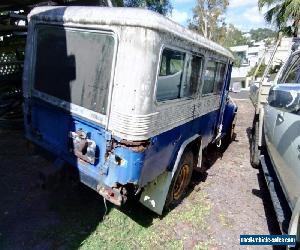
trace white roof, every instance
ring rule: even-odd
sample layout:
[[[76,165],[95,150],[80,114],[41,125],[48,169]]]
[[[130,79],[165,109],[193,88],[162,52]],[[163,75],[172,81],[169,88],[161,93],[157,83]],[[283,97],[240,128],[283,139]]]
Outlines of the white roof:
[[[249,46],[247,45],[242,45],[238,46],[230,47],[230,50],[236,52],[241,52],[248,51]]]
[[[257,46],[258,47],[249,47],[248,52],[249,53],[258,53],[259,52],[261,48]]]
[[[75,7],[53,6],[51,7],[38,7],[33,9],[29,15],[29,19],[62,22],[66,22],[86,24],[111,25],[142,27],[153,29],[174,34],[179,37],[189,40],[206,48],[214,51],[232,59],[234,58],[230,51],[224,48],[220,45],[184,27],[157,13],[149,10],[139,8],[97,7]]]

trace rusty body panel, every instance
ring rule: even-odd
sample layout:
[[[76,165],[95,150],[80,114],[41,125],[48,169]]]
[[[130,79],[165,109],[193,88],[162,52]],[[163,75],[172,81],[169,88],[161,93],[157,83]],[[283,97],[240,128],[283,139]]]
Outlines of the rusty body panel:
[[[211,95],[202,95],[200,80],[194,96],[163,102],[157,101],[156,97],[158,77],[163,48],[176,48],[189,57],[200,54],[204,68],[209,58],[215,58],[229,73],[233,57],[230,52],[219,45],[196,34],[162,16],[148,10],[128,8],[74,7],[41,7],[33,10],[29,16],[28,36],[23,80],[25,129],[27,138],[78,169],[80,181],[87,185],[115,204],[120,205],[126,200],[127,188],[132,188],[135,192],[145,187],[163,173],[172,172],[185,142],[201,137],[203,148],[214,139],[222,103],[221,92]],[[229,81],[230,75],[224,73],[223,81],[224,87]]]

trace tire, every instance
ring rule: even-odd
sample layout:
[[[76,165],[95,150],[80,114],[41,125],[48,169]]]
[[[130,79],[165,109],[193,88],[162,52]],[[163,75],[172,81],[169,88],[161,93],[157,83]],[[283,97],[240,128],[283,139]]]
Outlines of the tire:
[[[191,180],[193,169],[193,164],[194,160],[193,157],[193,153],[190,151],[185,151],[181,157],[178,167],[175,173],[170,186],[165,205],[165,210],[169,210],[173,208],[181,202],[184,197],[185,197],[188,186]]]
[[[250,162],[253,168],[259,168],[260,164],[260,156],[261,152],[259,148],[258,147],[259,138],[258,135],[259,127],[259,123],[258,119],[255,118],[253,122],[252,133],[251,132],[250,155]]]

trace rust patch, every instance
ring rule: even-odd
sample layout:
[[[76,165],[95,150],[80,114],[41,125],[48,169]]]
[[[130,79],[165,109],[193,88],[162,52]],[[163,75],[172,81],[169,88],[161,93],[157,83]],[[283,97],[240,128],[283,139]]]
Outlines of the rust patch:
[[[150,140],[142,141],[132,141],[124,140],[124,139],[119,142],[115,141],[114,140],[113,147],[117,147],[119,146],[123,147],[128,148],[133,151],[136,152],[143,152],[147,149],[150,144]]]
[[[114,187],[112,188],[99,184],[97,186],[97,192],[107,200],[114,204],[118,206],[120,206],[126,202],[127,198],[127,192],[126,188],[122,186],[118,187]]]

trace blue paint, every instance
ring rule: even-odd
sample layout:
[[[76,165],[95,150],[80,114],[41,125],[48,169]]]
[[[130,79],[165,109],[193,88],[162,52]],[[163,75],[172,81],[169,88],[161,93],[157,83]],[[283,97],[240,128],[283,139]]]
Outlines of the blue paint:
[[[176,159],[177,154],[183,142],[189,138],[197,134],[201,135],[202,139],[203,147],[206,147],[208,143],[212,140],[213,136],[213,130],[216,124],[217,119],[219,111],[214,111],[185,124],[177,127],[171,130],[152,138],[151,143],[145,154],[144,166],[143,167],[139,184],[142,186],[153,180],[162,173],[167,170],[172,170]]]
[[[235,104],[229,101],[226,105],[223,118],[223,128],[222,133],[225,134],[230,131],[233,119],[234,119],[234,116],[237,111],[238,108],[237,107]]]
[[[33,142],[49,151],[55,156],[64,160],[78,169],[80,173],[89,177],[97,182],[111,187],[118,183],[122,184],[133,183],[138,183],[144,159],[145,153],[136,153],[126,148],[118,147],[113,150],[108,159],[105,159],[107,140],[107,133],[103,127],[94,123],[84,120],[78,116],[74,116],[64,110],[59,110],[53,106],[37,99],[33,99],[30,104],[31,110],[31,117],[29,122],[27,116],[25,120],[26,124],[26,137]],[[89,138],[95,142],[97,146],[96,155],[97,159],[94,164],[85,163],[78,160],[70,150],[70,139],[68,136],[70,131],[76,131],[80,128],[87,133]],[[115,155],[125,159],[124,165],[118,165],[115,160]],[[95,183],[88,186],[95,187]],[[29,106],[28,101],[25,105]]]
[[[50,152],[56,157],[62,159],[78,169],[81,182],[96,190],[98,184],[104,185],[110,187],[120,184],[124,185],[132,183],[143,187],[167,170],[172,170],[179,150],[182,144],[188,139],[198,134],[202,137],[202,146],[206,147],[214,138],[220,116],[220,110],[214,111],[154,137],[150,139],[150,144],[144,152],[135,152],[128,148],[121,146],[114,147],[107,158],[106,153],[112,138],[119,142],[121,138],[115,138],[102,126],[77,116],[71,114],[65,110],[60,109],[37,98],[33,98],[30,100],[26,99],[24,106],[26,113],[25,118],[26,134],[27,138]],[[95,141],[97,146],[96,153],[96,160],[94,164],[85,163],[77,159],[70,150],[70,143],[69,132],[78,130],[81,129],[88,134],[88,139]],[[231,124],[236,107],[232,102],[221,103],[224,110],[223,126],[223,131],[226,132]],[[223,92],[227,94],[227,86],[230,76],[228,76]],[[116,161],[116,156],[123,159],[121,164]]]
[[[213,112],[152,138],[149,146],[145,152],[135,152],[129,149],[120,146],[113,149],[107,160],[105,156],[107,141],[107,133],[103,127],[94,123],[84,120],[80,117],[72,115],[64,110],[59,110],[55,107],[42,101],[37,99],[33,99],[30,104],[31,108],[31,121],[29,125],[27,122],[27,138],[49,151],[56,156],[64,160],[78,169],[83,182],[96,190],[97,183],[101,183],[111,187],[118,183],[122,184],[133,183],[143,186],[155,178],[166,170],[171,170],[176,158],[177,153],[182,143],[187,139],[196,134],[202,135],[204,147],[212,140],[214,127],[218,116],[218,111]],[[70,150],[69,140],[68,135],[70,131],[75,131],[81,128],[87,132],[90,139],[95,141],[97,145],[96,158],[95,164],[84,163],[78,160]],[[125,160],[124,163],[119,166],[115,160],[115,155]]]
[[[217,128],[219,128],[222,124],[223,126],[223,122],[225,110],[227,106],[227,99],[229,91],[229,87],[231,78],[232,64],[228,64],[228,67],[225,79],[225,84],[223,85],[221,98],[220,105],[220,112],[219,112]]]

